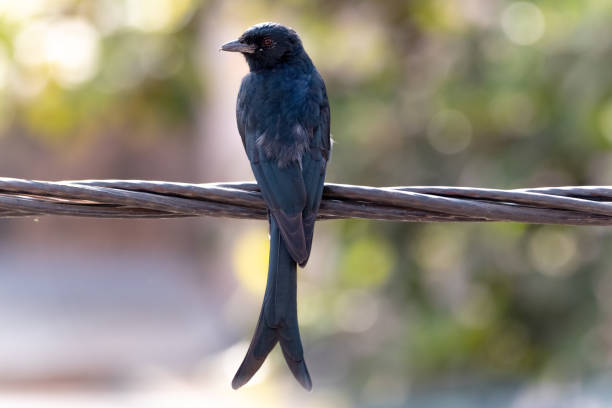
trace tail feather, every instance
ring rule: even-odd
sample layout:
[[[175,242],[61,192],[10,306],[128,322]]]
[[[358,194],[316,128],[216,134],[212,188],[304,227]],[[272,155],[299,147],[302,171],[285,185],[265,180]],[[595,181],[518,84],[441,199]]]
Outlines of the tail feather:
[[[312,383],[311,378],[309,373],[303,356],[299,360],[294,358],[289,352],[289,348],[284,346],[281,340],[281,348],[286,362],[295,378],[302,386],[304,388],[309,391],[312,389]]]
[[[247,383],[258,370],[271,350],[279,342],[286,362],[294,376],[303,387],[309,391],[312,387],[311,379],[303,357],[303,350],[298,326],[296,293],[297,289],[296,276],[296,263],[291,256],[282,238],[276,221],[271,216],[270,221],[270,237],[271,241],[269,267],[267,285],[262,308],[252,341],[245,357],[232,382],[232,387],[236,389]]]

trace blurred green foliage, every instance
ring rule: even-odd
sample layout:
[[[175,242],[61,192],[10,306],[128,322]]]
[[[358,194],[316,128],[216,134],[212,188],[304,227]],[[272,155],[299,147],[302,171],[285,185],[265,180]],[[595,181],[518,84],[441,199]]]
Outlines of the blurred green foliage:
[[[223,6],[197,1],[106,0],[93,2],[41,0],[29,11],[0,2],[0,123],[5,139],[14,132],[38,145],[61,145],[124,128],[137,138],[158,140],[189,135],[210,85],[205,66],[197,62],[198,35],[210,13],[237,20],[244,28],[261,20],[281,20],[295,26],[327,83],[332,112],[333,157],[328,180],[367,185],[457,185],[505,188],[563,185],[612,184],[612,3],[605,0],[546,0],[530,2],[491,1],[285,1],[223,2]],[[591,373],[609,370],[612,363],[612,238],[605,228],[573,228],[512,224],[419,225],[358,221],[333,221],[334,242],[322,273],[335,278],[317,283],[319,291],[304,292],[309,333],[351,355],[345,385],[355,400],[379,380],[381,370],[404,386],[426,386],[432,381],[469,381],[469,377],[511,381],[524,378],[580,379]],[[54,41],[63,39],[73,48],[71,53]],[[375,346],[359,348],[365,342]]]

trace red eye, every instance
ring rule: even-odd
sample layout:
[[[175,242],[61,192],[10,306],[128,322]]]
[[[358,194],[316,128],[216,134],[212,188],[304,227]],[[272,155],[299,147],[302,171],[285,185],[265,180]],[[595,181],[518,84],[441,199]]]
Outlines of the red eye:
[[[267,47],[271,47],[274,43],[274,41],[270,38],[264,38],[263,43],[263,45]]]

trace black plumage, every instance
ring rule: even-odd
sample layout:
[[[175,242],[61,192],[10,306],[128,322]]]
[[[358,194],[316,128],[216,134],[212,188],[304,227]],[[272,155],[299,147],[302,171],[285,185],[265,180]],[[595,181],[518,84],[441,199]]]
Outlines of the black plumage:
[[[321,199],[326,168],[330,152],[330,111],[324,82],[303,47],[300,38],[294,30],[275,23],[263,23],[250,28],[238,39],[222,46],[223,51],[241,52],[245,57],[251,71],[243,79],[237,102],[237,124],[248,159],[269,211],[270,235],[270,249],[268,279],[261,312],[250,347],[232,383],[234,389],[243,386],[254,374],[278,341],[286,361],[295,377],[305,389],[311,389],[312,384],[304,359],[297,318],[296,287],[296,263],[303,267],[307,263],[310,253],[315,222]]]

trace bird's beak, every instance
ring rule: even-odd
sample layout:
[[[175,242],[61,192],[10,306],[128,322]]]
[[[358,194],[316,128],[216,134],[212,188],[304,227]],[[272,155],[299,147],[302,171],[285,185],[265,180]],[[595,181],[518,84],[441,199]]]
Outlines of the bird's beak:
[[[222,45],[220,49],[222,51],[234,52],[249,53],[254,53],[257,45],[243,43],[237,40],[235,40]]]

